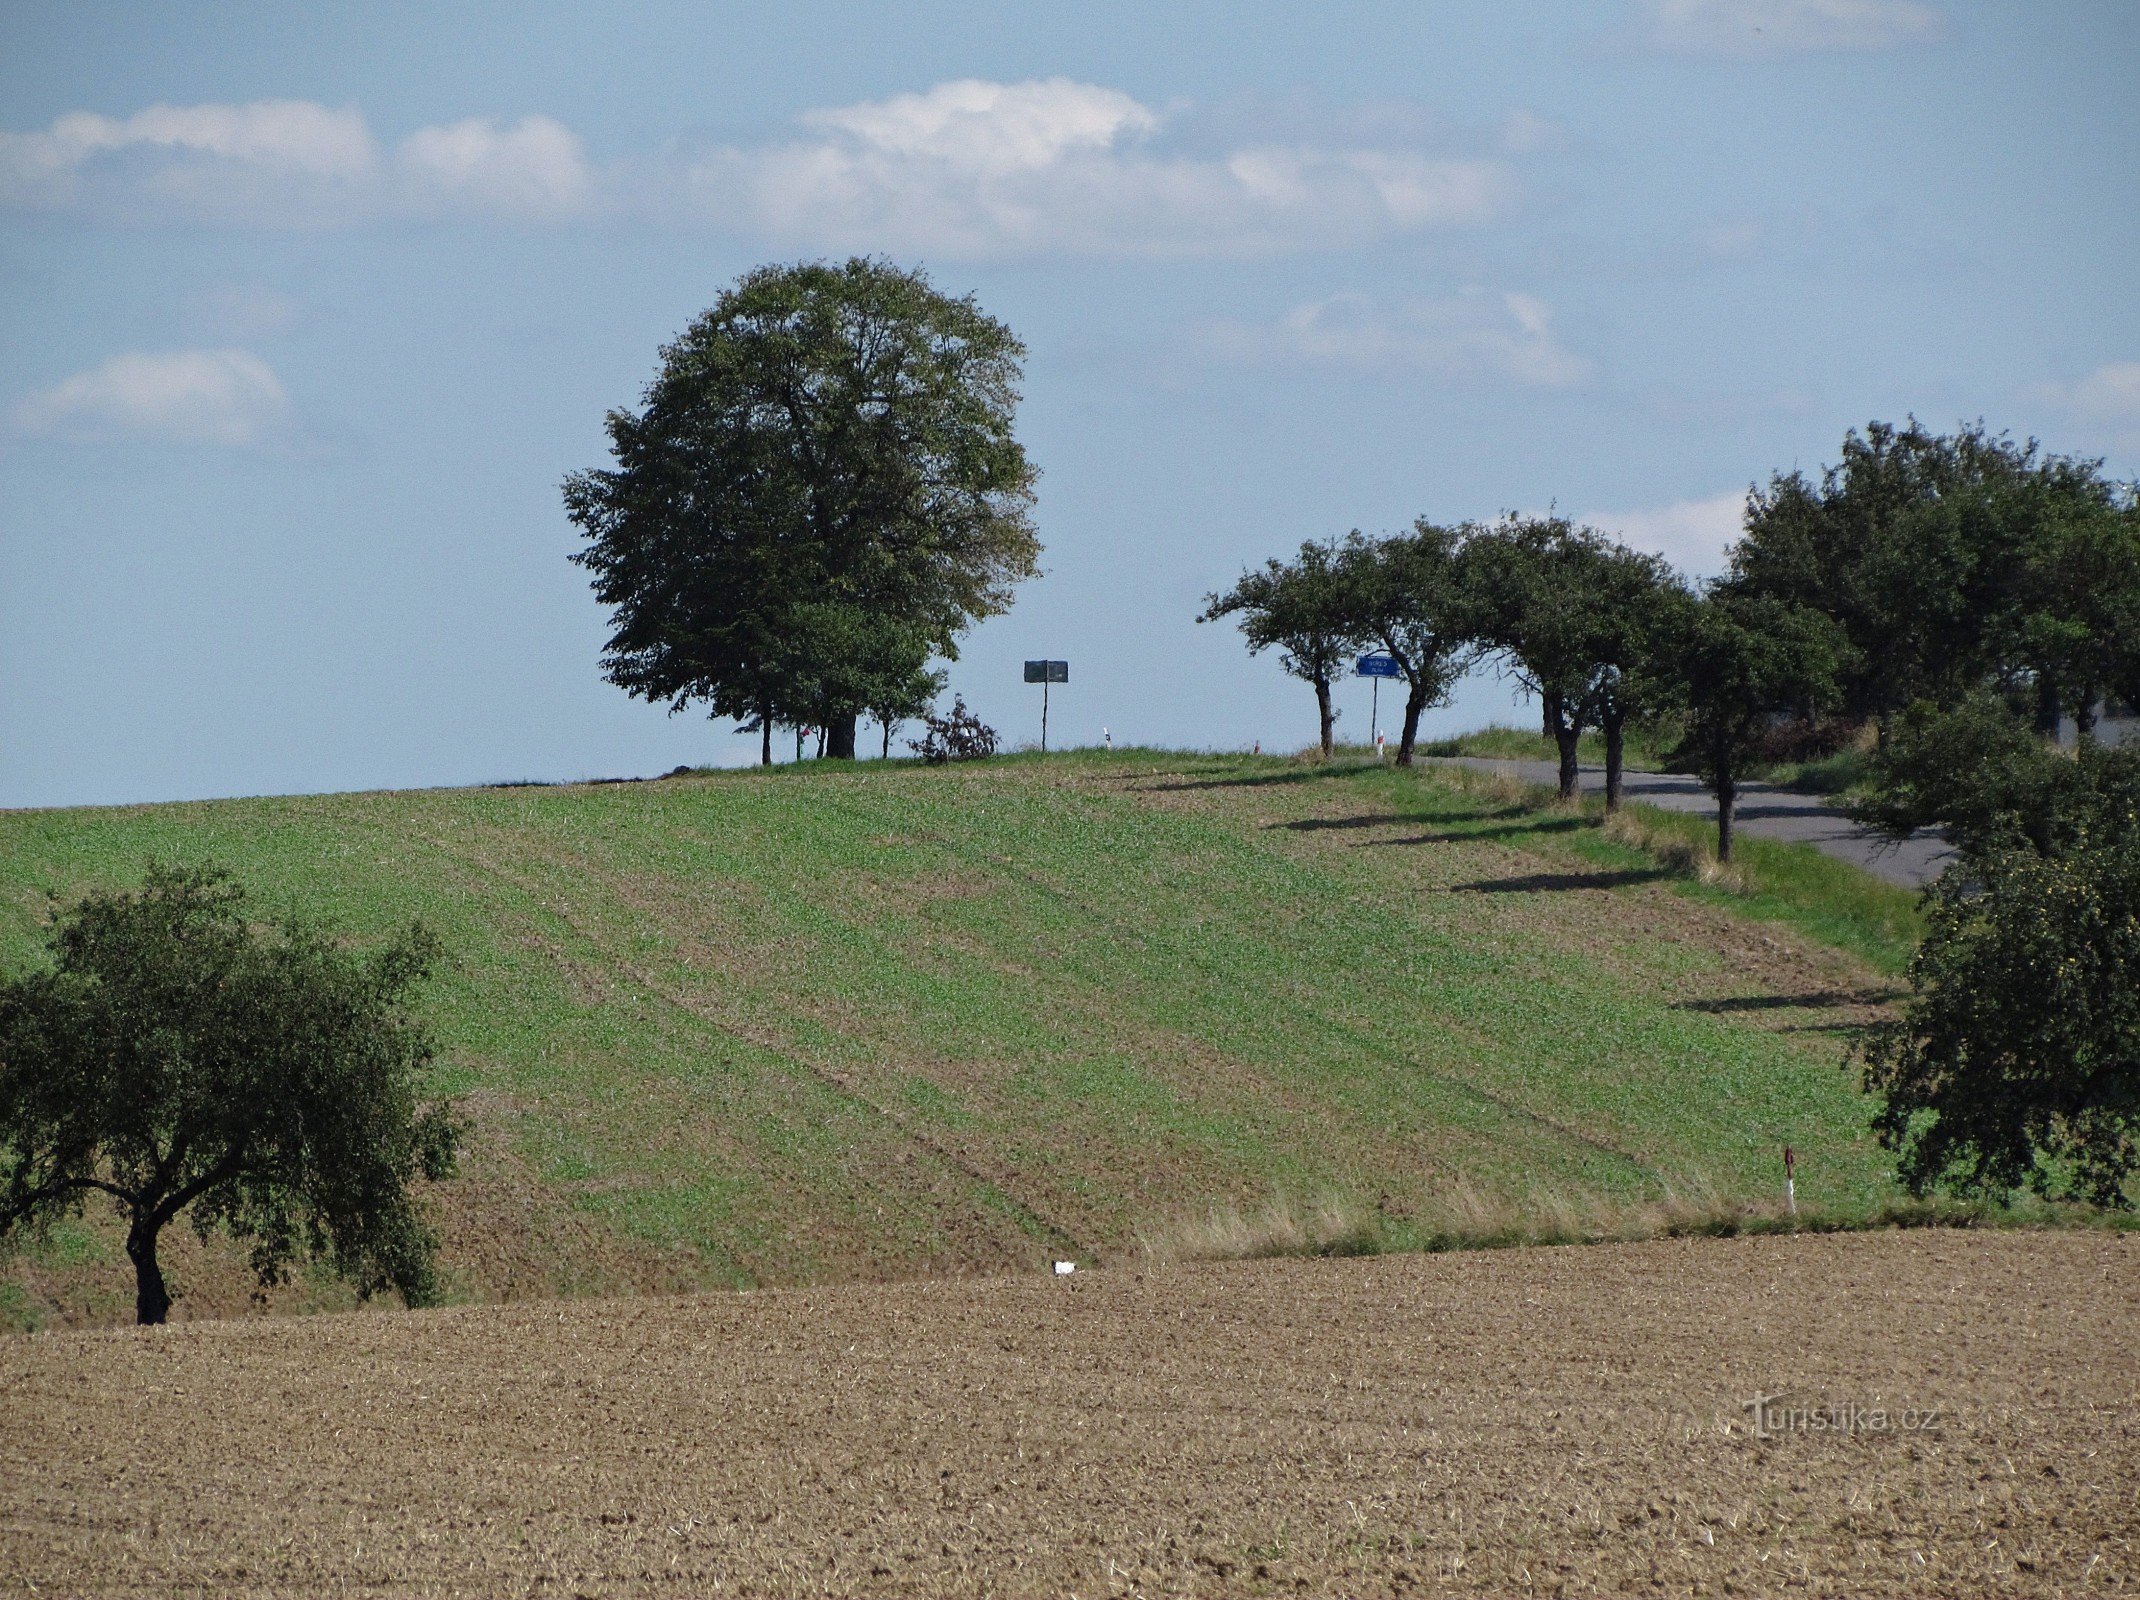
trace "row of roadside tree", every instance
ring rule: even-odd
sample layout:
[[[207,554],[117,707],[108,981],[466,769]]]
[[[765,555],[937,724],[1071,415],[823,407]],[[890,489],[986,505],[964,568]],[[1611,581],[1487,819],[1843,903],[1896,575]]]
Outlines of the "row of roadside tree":
[[[1780,473],[1748,496],[1743,532],[1721,577],[1700,584],[1599,530],[1550,514],[1444,527],[1424,518],[1399,534],[1305,543],[1291,560],[1272,560],[1210,598],[1200,620],[1237,619],[1252,651],[1277,648],[1286,670],[1314,687],[1323,753],[1334,748],[1333,688],[1362,649],[1388,654],[1406,688],[1397,762],[1411,764],[1421,718],[1482,662],[1494,665],[1536,699],[1558,752],[1561,795],[1575,795],[1582,735],[1603,736],[1608,810],[1619,806],[1626,735],[1634,727],[1669,735],[1677,763],[1697,773],[1718,795],[1720,857],[1730,858],[1737,787],[1771,727],[1784,718],[1872,723],[1885,756],[1904,726],[1919,746],[1931,720],[1991,701],[2048,734],[2070,713],[2086,738],[2105,699],[2140,700],[2140,513],[2132,486],[2105,477],[2100,462],[2051,454],[1974,426],[1939,436],[1916,424],[1875,424],[1845,439],[1841,461],[1816,477]],[[1889,812],[1883,822],[1932,822]]]

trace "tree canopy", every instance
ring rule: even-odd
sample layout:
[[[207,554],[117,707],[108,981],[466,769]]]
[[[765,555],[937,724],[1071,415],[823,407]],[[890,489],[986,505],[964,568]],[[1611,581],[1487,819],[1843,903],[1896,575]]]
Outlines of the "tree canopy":
[[[1718,858],[1731,860],[1738,785],[1762,732],[1782,713],[1828,704],[1834,693],[1837,647],[1835,626],[1819,612],[1718,587],[1698,601],[1680,608],[1672,651],[1684,735],[1675,757],[1712,789],[1718,804]]]
[[[933,655],[955,658],[957,636],[974,621],[1007,608],[1014,585],[1036,573],[1039,545],[1031,519],[1036,475],[1013,431],[1024,345],[972,301],[939,293],[924,274],[868,259],[762,267],[746,275],[667,348],[640,410],[608,414],[614,467],[571,474],[563,485],[567,510],[589,541],[573,558],[593,573],[596,596],[613,611],[604,672],[630,693],[680,709],[696,701],[766,735],[775,721],[826,727],[830,755],[852,756],[860,713],[913,705]]]
[[[1899,1020],[1875,1032],[1866,1051],[1868,1087],[1884,1096],[1875,1131],[1901,1157],[1900,1176],[1918,1193],[1937,1183],[2000,1197],[2019,1187],[2107,1206],[2129,1205],[2126,1181],[2140,1165],[2140,754],[2083,744],[2075,758],[2011,747],[1984,769],[1963,769],[1945,781],[1945,803],[1966,818],[1958,860],[1929,892],[1927,934],[1911,968],[1912,993]],[[1972,736],[1956,726],[1947,753]],[[1925,742],[1916,756],[1931,757],[1939,747]]]
[[[1235,616],[1252,655],[1273,647],[1280,650],[1283,670],[1311,684],[1317,696],[1320,750],[1326,759],[1333,753],[1336,716],[1331,690],[1362,641],[1354,591],[1341,546],[1310,541],[1302,543],[1296,560],[1288,564],[1272,557],[1261,569],[1249,569],[1229,591],[1208,595],[1199,623]]]
[[[1842,712],[1886,724],[1913,701],[1949,706],[1989,683],[2026,684],[2037,696],[2045,731],[2055,731],[2061,706],[2085,720],[2104,691],[2122,692],[2140,658],[2140,528],[2130,487],[2103,478],[2100,461],[2054,455],[1976,425],[1938,436],[1912,419],[1901,427],[1877,422],[1845,436],[1840,460],[1813,479],[1798,471],[1778,475],[1750,497],[1743,539],[1733,548],[1728,584],[1734,591],[1816,610],[1840,629],[1837,686]]]
[[[108,1196],[126,1221],[140,1323],[164,1322],[172,1301],[157,1257],[160,1231],[184,1212],[202,1237],[219,1230],[247,1244],[261,1283],[279,1282],[292,1260],[315,1257],[366,1294],[392,1288],[414,1306],[435,1298],[434,1239],[409,1190],[413,1179],[448,1175],[459,1135],[449,1107],[422,1094],[433,1044],[408,1002],[439,956],[435,940],[417,925],[366,956],[344,953],[315,928],[289,921],[265,933],[246,919],[244,893],[217,870],[154,868],[139,893],[93,893],[55,921],[50,968],[0,981],[0,1241],[79,1210],[92,1195]]]
[[[1423,711],[1447,703],[1452,689],[1478,657],[1474,609],[1460,559],[1461,532],[1435,525],[1422,517],[1407,532],[1373,540],[1354,531],[1339,549],[1342,607],[1357,640],[1374,644],[1395,660],[1406,687],[1396,764],[1411,766]]]
[[[1625,724],[1656,701],[1657,669],[1670,649],[1669,624],[1677,591],[1675,575],[1661,558],[1628,550],[1594,528],[1576,526],[1564,517],[1511,516],[1473,531],[1463,551],[1467,580],[1480,635],[1525,690],[1539,697],[1559,754],[1559,788],[1564,800],[1577,793],[1579,737],[1590,727],[1608,735],[1608,805],[1618,805]]]

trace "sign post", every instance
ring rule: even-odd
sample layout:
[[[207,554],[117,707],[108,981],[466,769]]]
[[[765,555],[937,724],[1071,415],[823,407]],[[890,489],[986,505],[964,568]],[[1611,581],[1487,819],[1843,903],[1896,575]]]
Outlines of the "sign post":
[[[1047,732],[1049,701],[1049,687],[1054,683],[1068,681],[1068,665],[1066,661],[1054,660],[1026,660],[1024,664],[1024,682],[1039,683],[1043,686],[1043,711],[1040,748],[1043,754],[1047,749]]]
[[[1371,693],[1371,722],[1370,743],[1374,745],[1379,757],[1380,751],[1379,724],[1379,684],[1382,679],[1401,677],[1401,669],[1395,658],[1387,654],[1371,653],[1360,656],[1356,663],[1357,675],[1371,678],[1373,686]]]

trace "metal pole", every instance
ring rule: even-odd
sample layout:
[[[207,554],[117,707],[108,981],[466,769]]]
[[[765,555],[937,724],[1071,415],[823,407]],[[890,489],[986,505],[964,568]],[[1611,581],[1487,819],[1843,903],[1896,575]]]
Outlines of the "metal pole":
[[[1379,687],[1380,677],[1378,676],[1371,680],[1371,727],[1370,744],[1375,743],[1379,730]]]
[[[1049,683],[1044,679],[1043,686],[1043,718],[1041,744],[1041,753],[1047,753],[1047,735],[1049,692]]]

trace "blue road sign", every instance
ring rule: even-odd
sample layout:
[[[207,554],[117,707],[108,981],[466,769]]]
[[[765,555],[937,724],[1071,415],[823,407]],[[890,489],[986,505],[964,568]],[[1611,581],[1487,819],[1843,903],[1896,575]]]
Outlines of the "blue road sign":
[[[1359,657],[1356,664],[1357,674],[1364,677],[1377,678],[1395,678],[1401,676],[1401,670],[1395,658],[1386,654],[1367,654]]]

